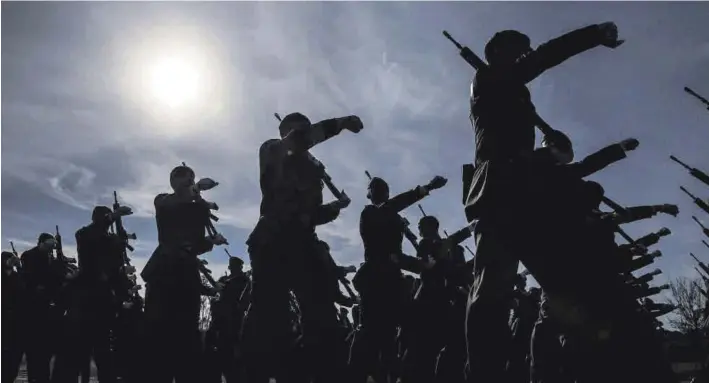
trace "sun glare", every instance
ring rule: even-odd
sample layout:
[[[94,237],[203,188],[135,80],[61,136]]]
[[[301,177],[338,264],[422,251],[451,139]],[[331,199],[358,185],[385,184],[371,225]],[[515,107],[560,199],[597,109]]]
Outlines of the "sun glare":
[[[186,61],[178,58],[171,57],[160,60],[156,63],[150,75],[150,85],[152,94],[156,101],[171,108],[176,108],[186,106],[195,100],[198,96],[200,85],[200,77],[198,71]]]

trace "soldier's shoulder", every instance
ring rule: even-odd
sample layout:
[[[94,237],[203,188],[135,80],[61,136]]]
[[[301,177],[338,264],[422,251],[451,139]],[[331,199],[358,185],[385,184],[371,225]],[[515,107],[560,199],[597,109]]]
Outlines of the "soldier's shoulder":
[[[77,236],[81,235],[85,233],[89,230],[89,226],[83,226],[76,231],[75,235]]]
[[[281,141],[280,139],[274,139],[269,139],[263,142],[260,147],[260,152],[264,151],[265,150],[269,150],[277,146]]]

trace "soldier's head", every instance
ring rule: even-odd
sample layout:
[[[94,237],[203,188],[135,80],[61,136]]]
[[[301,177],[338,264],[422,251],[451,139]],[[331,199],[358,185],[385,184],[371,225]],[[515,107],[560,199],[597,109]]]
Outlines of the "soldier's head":
[[[484,51],[486,59],[490,66],[500,67],[512,64],[525,55],[532,51],[530,38],[523,33],[513,30],[504,30],[495,34],[486,45]]]
[[[300,113],[291,113],[283,118],[279,125],[279,133],[282,138],[286,137],[290,132],[298,130],[305,130],[311,128],[311,123],[309,119],[304,115]]]
[[[543,137],[542,146],[549,149],[557,162],[561,164],[567,164],[573,161],[574,157],[574,153],[572,144],[569,138],[562,132],[555,130]]]
[[[170,174],[170,184],[172,189],[176,192],[184,192],[192,189],[192,186],[195,185],[195,173],[190,167],[183,165],[175,167]]]
[[[382,179],[378,177],[373,177],[368,185],[368,189],[367,198],[375,204],[385,203],[389,198],[389,187],[387,183]]]
[[[434,237],[438,235],[439,225],[439,221],[435,217],[431,216],[425,216],[420,219],[418,225],[419,233],[421,237],[426,238],[430,238]]]
[[[109,207],[105,206],[97,206],[93,209],[92,216],[92,222],[96,225],[108,228],[106,227],[110,226],[113,220],[112,217],[112,211]]]
[[[38,243],[37,247],[41,250],[45,252],[47,252],[51,251],[56,248],[57,243],[54,237],[54,236],[48,233],[42,233],[38,238]]]
[[[228,266],[229,270],[232,274],[235,273],[239,273],[243,272],[243,268],[244,262],[241,258],[237,257],[230,257],[229,260],[229,264]]]

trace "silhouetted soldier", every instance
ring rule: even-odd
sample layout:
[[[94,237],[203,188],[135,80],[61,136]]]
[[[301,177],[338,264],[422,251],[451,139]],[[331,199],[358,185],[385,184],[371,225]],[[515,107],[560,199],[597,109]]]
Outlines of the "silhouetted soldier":
[[[123,207],[115,213],[105,206],[95,206],[92,215],[92,223],[78,230],[75,235],[77,247],[79,270],[78,278],[73,283],[75,288],[73,293],[79,295],[79,306],[70,308],[69,323],[79,337],[72,342],[75,352],[69,355],[67,377],[75,377],[79,375],[82,366],[93,357],[96,363],[100,383],[115,381],[115,371],[111,349],[111,334],[116,316],[121,304],[129,298],[127,291],[122,290],[122,271],[123,261],[119,238],[113,234],[109,233],[109,229],[115,218],[132,214],[131,208]]]
[[[354,370],[352,374],[361,374],[352,381],[365,381],[368,374],[378,375],[379,381],[394,372],[396,355],[396,332],[401,320],[404,299],[407,293],[404,288],[399,260],[402,250],[402,243],[406,227],[399,213],[427,196],[431,191],[443,187],[448,182],[444,177],[436,176],[427,185],[419,186],[390,198],[389,186],[383,179],[375,177],[370,181],[367,196],[372,202],[363,209],[360,218],[360,232],[365,250],[364,255],[365,261],[356,276],[354,281],[361,298],[361,327],[354,340],[350,354],[350,364]]]
[[[2,358],[2,381],[12,382],[16,379],[25,349],[25,343],[24,339],[25,333],[25,291],[23,282],[17,269],[22,267],[20,259],[11,252],[2,251],[2,334]]]
[[[432,382],[435,377],[437,359],[441,350],[445,345],[447,320],[452,314],[452,308],[450,302],[452,298],[451,291],[447,288],[449,275],[461,264],[452,260],[452,248],[471,236],[471,227],[467,227],[444,239],[440,237],[438,220],[433,216],[428,215],[419,220],[419,230],[421,239],[418,245],[417,257],[423,261],[425,265],[421,275],[421,284],[414,298],[414,308],[408,331],[412,331],[411,340],[407,348],[403,368],[402,379],[404,383],[427,382]],[[455,254],[461,255],[456,250]]]
[[[148,381],[156,383],[181,382],[189,383],[198,381],[200,341],[199,326],[201,295],[212,295],[216,292],[206,288],[202,283],[198,256],[212,250],[213,246],[227,243],[221,235],[205,235],[210,213],[209,208],[202,203],[198,192],[213,188],[218,184],[210,179],[202,179],[195,185],[195,172],[187,166],[177,166],[170,174],[170,184],[174,192],[157,195],[154,201],[159,244],[142,271],[142,277],[146,284],[145,311],[151,361],[146,361]]]
[[[56,242],[53,236],[47,233],[43,233],[39,236],[37,246],[26,251],[21,255],[23,276],[27,289],[27,320],[26,324],[27,344],[27,366],[29,381],[35,383],[48,383],[50,376],[50,361],[53,351],[54,329],[58,320],[54,307],[57,293],[62,284],[63,276],[57,274],[52,253],[56,246]]]
[[[285,117],[279,127],[281,138],[268,140],[259,148],[260,181],[262,196],[260,220],[247,241],[252,270],[252,301],[244,325],[244,346],[248,354],[247,362],[249,383],[261,383],[274,376],[278,379],[287,379],[286,360],[291,342],[291,326],[289,322],[289,289],[295,293],[302,313],[303,343],[308,357],[307,368],[316,381],[334,381],[340,378],[335,370],[338,361],[332,351],[335,347],[337,328],[337,312],[333,303],[332,290],[318,273],[324,272],[322,259],[317,254],[319,245],[314,227],[333,221],[350,201],[340,200],[323,205],[323,170],[308,153],[308,149],[337,135],[346,129],[356,133],[362,129],[362,122],[355,116],[325,120],[315,124],[302,114],[294,113]]]
[[[250,281],[243,271],[243,260],[237,257],[230,257],[228,266],[230,274],[220,279],[220,283],[224,285],[218,300],[212,306],[213,325],[217,332],[217,339],[218,367],[228,383],[240,382],[242,372],[242,361],[239,336],[243,321],[244,310],[242,308],[241,298]]]
[[[525,198],[527,187],[520,181],[524,176],[523,156],[534,150],[535,140],[534,128],[538,120],[529,92],[525,85],[545,71],[582,52],[601,45],[616,47],[621,43],[617,38],[617,29],[614,23],[605,23],[580,29],[548,42],[532,51],[529,37],[517,31],[503,31],[496,34],[484,48],[489,67],[480,69],[476,74],[471,94],[471,119],[474,124],[476,139],[475,171],[466,206],[467,221],[480,220],[476,233],[477,251],[475,266],[476,283],[471,292],[467,325],[468,348],[471,377],[478,383],[486,383],[501,380],[505,365],[504,351],[508,344],[509,331],[507,324],[509,302],[505,296],[514,282],[519,256],[531,242],[520,236],[533,225],[532,218],[523,210],[533,203]]]

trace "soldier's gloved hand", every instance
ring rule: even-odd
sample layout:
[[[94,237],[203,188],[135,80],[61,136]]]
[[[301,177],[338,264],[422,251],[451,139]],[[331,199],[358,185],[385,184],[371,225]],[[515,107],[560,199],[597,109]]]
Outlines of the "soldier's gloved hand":
[[[211,189],[219,185],[219,183],[210,178],[201,178],[196,184],[197,189],[200,191],[206,191]]]
[[[225,237],[224,237],[220,234],[215,234],[217,235],[208,237],[211,243],[216,246],[227,244],[229,244],[228,243]]]
[[[620,142],[620,145],[624,151],[630,151],[634,150],[639,146],[639,142],[637,139],[631,138],[627,139]]]
[[[339,199],[332,204],[333,207],[338,209],[342,209],[346,208],[350,205],[351,201],[350,197],[346,194],[347,193],[342,192],[342,198]]]
[[[678,206],[670,204],[664,204],[659,207],[658,211],[672,216],[675,217],[679,214],[679,210]]]
[[[7,262],[9,267],[21,267],[21,259],[18,257],[13,255],[13,256],[9,258]]]
[[[135,266],[131,266],[133,265],[129,266],[126,266],[124,270],[125,270],[125,273],[134,279],[136,270]]]
[[[662,227],[657,233],[657,235],[663,237],[671,234],[671,230],[668,228]]]
[[[448,180],[445,178],[441,176],[435,176],[429,183],[426,187],[427,190],[435,190],[441,188],[446,185]]]
[[[354,133],[359,133],[363,128],[363,124],[360,118],[357,116],[351,115],[353,116],[348,116],[341,119],[340,122],[342,128],[350,131]]]
[[[618,40],[618,29],[616,24],[612,22],[606,22],[599,25],[599,29],[603,35],[602,45],[612,49],[616,48],[624,43],[624,40]]]
[[[117,209],[113,211],[112,216],[114,219],[120,217],[131,215],[133,214],[133,212],[131,208],[127,206],[121,206],[117,208]]]

